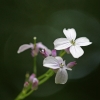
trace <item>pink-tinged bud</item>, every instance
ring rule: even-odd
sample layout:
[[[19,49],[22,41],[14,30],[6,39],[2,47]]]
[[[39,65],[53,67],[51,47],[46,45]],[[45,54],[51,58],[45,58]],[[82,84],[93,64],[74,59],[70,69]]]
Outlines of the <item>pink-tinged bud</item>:
[[[70,51],[68,47],[67,49],[64,50],[68,53],[66,54],[70,54]]]
[[[36,89],[38,86],[39,81],[38,80],[37,78],[34,78],[32,84],[32,89]]]
[[[28,74],[27,72],[25,76],[27,80],[29,77],[29,73]]]
[[[67,68],[71,68],[77,64],[74,60],[73,62],[71,62],[67,64]]]
[[[38,79],[37,79],[35,74],[31,74],[31,76],[29,78],[29,82],[32,86],[32,89],[36,89],[38,86],[38,81],[39,83]]]
[[[43,49],[39,51],[41,52],[40,53],[45,57],[49,56],[46,51],[47,50]]]
[[[54,57],[56,57],[57,54],[55,49],[51,51],[51,55]]]
[[[34,77],[35,79],[35,74],[31,74],[30,78],[29,76],[29,81],[32,82],[33,82]]]
[[[26,81],[24,84],[24,87],[28,87],[29,86],[29,82]]]

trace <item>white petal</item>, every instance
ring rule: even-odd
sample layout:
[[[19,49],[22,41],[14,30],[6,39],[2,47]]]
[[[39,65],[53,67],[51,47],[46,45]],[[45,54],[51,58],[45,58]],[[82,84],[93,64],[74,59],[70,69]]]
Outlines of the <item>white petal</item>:
[[[72,71],[72,69],[70,68],[66,68],[67,70]]]
[[[55,81],[56,84],[65,84],[66,83],[68,79],[68,75],[67,71],[63,68],[60,68],[57,72],[56,74]]]
[[[57,59],[60,66],[61,66],[61,63],[65,69],[68,69],[64,66],[66,66],[65,61],[66,60],[62,61],[64,60],[60,57],[58,56],[54,57]]]
[[[29,44],[24,44],[20,46],[17,52],[18,53],[20,53],[30,48],[33,48],[33,44],[31,43]]]
[[[72,28],[67,30],[64,28],[63,31],[64,35],[66,36],[68,40],[73,41],[71,40],[75,40],[76,36],[76,32],[75,29]]]
[[[43,66],[46,67],[53,69],[56,69],[60,67],[58,61],[58,60],[51,56],[46,57],[43,61]]]
[[[63,59],[59,56],[54,57],[57,59],[59,64],[63,63],[62,64],[64,63]]]
[[[40,42],[38,44],[37,42],[37,47],[43,49],[45,49],[46,52],[49,56],[51,54],[51,50],[49,49],[44,45]]]
[[[54,43],[54,48],[57,50],[62,50],[67,48],[71,46],[72,45],[69,40],[68,40],[65,38],[59,38],[55,40]]]
[[[76,45],[77,46],[72,46],[70,47],[70,51],[72,55],[74,58],[78,58],[84,54],[84,51],[83,50],[80,46]]]
[[[79,38],[75,40],[75,44],[81,46],[87,46],[91,44],[92,42],[89,41],[89,39],[85,37],[80,37],[82,38]]]
[[[72,71],[72,69],[67,67],[68,66],[63,67],[67,70]]]

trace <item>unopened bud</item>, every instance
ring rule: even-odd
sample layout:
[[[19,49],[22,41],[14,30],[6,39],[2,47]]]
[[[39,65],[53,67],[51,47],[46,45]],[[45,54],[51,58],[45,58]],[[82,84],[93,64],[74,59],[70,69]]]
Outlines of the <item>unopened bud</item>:
[[[33,37],[34,40],[38,39],[36,38],[38,37]]]
[[[64,50],[68,53],[66,54],[70,54],[69,48],[68,48]]]
[[[34,78],[33,81],[32,85],[32,89],[37,89],[38,85],[38,81],[39,82],[37,78]]]
[[[33,82],[34,77],[35,79],[35,74],[31,74],[30,78],[29,76],[29,81],[32,82]]]
[[[25,79],[29,78],[29,73],[26,73],[25,77],[27,78]]]
[[[57,54],[55,49],[51,51],[51,55],[54,57],[56,57]]]
[[[77,64],[74,60],[73,62],[71,62],[67,64],[67,68],[71,68]]]
[[[48,56],[45,50],[46,49],[42,49],[41,51],[40,49],[40,53],[45,57],[47,57]]]
[[[24,87],[28,87],[29,83],[29,82],[26,81],[24,84]]]

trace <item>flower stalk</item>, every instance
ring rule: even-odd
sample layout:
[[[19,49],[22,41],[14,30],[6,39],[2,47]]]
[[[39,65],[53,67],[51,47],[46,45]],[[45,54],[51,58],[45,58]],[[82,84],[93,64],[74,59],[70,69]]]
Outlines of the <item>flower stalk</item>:
[[[36,54],[33,54],[36,55],[33,59],[33,70],[34,74],[37,74],[36,61],[36,60],[37,55]],[[34,39],[34,50],[36,50],[36,37],[32,38]]]

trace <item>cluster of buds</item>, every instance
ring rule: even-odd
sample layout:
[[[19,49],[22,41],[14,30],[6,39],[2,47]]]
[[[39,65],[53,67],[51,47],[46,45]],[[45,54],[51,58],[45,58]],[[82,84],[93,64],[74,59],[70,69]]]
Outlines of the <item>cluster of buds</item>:
[[[24,87],[27,88],[29,86],[33,87],[32,88],[33,90],[34,88],[34,90],[38,88],[38,84],[39,82],[35,75],[36,74],[31,74],[27,81],[24,83]]]

